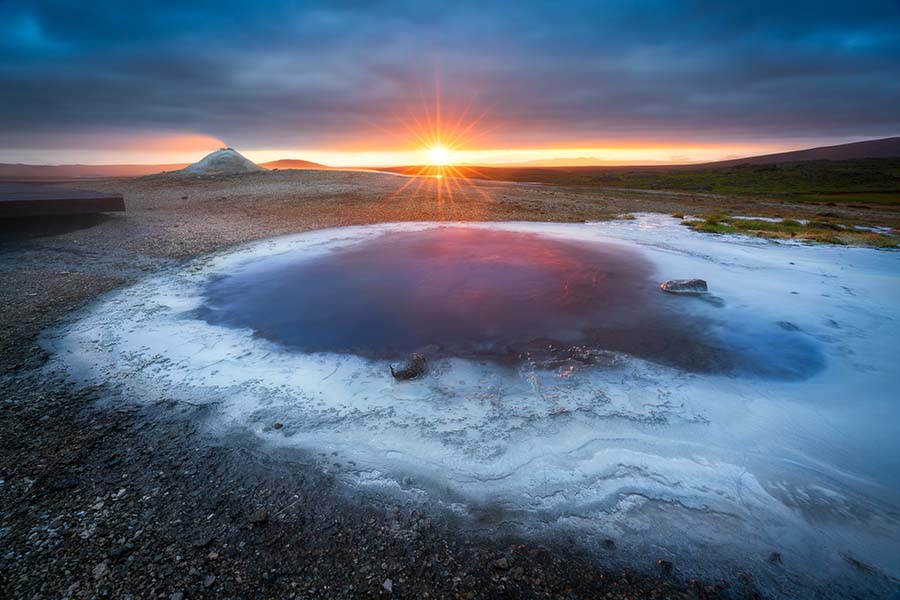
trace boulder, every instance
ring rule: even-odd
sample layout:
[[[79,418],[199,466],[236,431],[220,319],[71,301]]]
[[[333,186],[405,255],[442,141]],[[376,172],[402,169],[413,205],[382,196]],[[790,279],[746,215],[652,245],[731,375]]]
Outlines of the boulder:
[[[700,279],[684,279],[682,280],[670,280],[661,284],[661,289],[666,292],[678,294],[704,294],[708,293],[707,281]]]
[[[414,379],[424,374],[426,370],[426,358],[421,354],[417,353],[412,355],[404,366],[396,368],[392,365],[390,367],[391,374],[395,379],[403,381]]]

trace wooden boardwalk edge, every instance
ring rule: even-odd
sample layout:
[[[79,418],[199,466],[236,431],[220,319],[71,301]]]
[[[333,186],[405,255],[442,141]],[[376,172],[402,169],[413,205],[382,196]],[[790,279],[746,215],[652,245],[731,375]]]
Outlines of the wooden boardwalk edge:
[[[104,212],[123,212],[125,209],[124,196],[71,188],[61,188],[38,184],[12,183],[0,183],[0,218],[13,218],[64,215],[92,214]]]

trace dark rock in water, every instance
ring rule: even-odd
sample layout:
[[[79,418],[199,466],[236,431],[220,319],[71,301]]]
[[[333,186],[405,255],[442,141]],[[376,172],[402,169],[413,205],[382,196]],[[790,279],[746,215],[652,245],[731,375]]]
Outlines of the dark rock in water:
[[[403,367],[395,369],[393,365],[390,366],[390,370],[393,377],[398,380],[410,380],[418,377],[422,375],[426,372],[426,358],[421,354],[416,353],[412,355],[407,363]]]
[[[777,324],[783,329],[787,331],[798,331],[801,329],[796,325],[787,321],[779,321]]]
[[[658,565],[662,571],[665,575],[669,575],[672,571],[673,567],[673,563],[671,561],[660,559],[658,561]]]
[[[780,553],[773,551],[768,558],[768,562],[771,564],[782,564],[782,557]]]
[[[679,294],[704,294],[708,292],[707,281],[700,279],[686,279],[682,280],[671,280],[661,284],[661,289],[667,292]]]

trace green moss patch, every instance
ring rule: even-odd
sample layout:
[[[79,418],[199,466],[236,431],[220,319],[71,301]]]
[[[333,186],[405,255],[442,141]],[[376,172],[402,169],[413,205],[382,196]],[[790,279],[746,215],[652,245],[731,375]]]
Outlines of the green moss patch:
[[[841,222],[835,219],[823,219],[806,223],[791,219],[784,219],[778,222],[758,219],[745,219],[719,215],[709,215],[697,220],[684,220],[683,224],[697,231],[716,234],[728,234],[737,233],[759,237],[778,239],[798,239],[812,242],[848,245],[858,245],[882,248],[900,248],[900,239],[895,235],[856,229],[853,224]]]

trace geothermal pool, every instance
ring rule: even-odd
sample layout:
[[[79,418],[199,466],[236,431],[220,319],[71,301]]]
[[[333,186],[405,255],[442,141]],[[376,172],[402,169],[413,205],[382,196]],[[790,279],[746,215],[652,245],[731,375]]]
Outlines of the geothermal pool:
[[[539,534],[565,533],[611,560],[648,568],[661,558],[672,560],[681,573],[731,577],[741,569],[773,596],[842,595],[851,589],[891,590],[900,574],[900,475],[897,393],[900,373],[893,355],[900,330],[900,253],[864,249],[783,244],[732,236],[708,236],[683,228],[671,217],[640,215],[633,221],[579,224],[394,224],[326,230],[264,241],[200,260],[113,294],[51,340],[55,364],[79,381],[113,383],[129,396],[148,403],[163,398],[210,404],[205,423],[210,436],[248,429],[268,444],[313,450],[348,486],[435,504],[481,523]],[[429,372],[418,381],[396,382],[387,369],[417,350],[429,357]],[[691,276],[709,281],[709,297],[674,296],[660,291],[659,282]],[[606,537],[616,539],[615,553],[602,548]]]
[[[310,259],[304,247],[248,263],[209,281],[204,292],[205,301],[197,313],[209,323],[251,329],[258,335],[297,350],[398,360],[418,351],[432,358],[452,357],[512,362],[575,359],[590,362],[601,352],[618,352],[695,372],[731,372],[790,379],[807,377],[823,367],[823,359],[816,343],[789,322],[767,322],[746,311],[739,315],[717,309],[723,301],[716,297],[687,298],[662,293],[652,263],[635,250],[621,244],[567,240],[530,232],[446,226],[423,230],[394,232]]]

